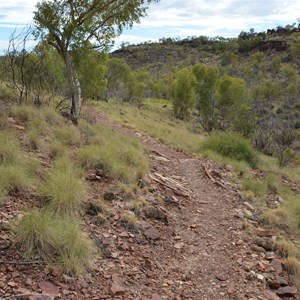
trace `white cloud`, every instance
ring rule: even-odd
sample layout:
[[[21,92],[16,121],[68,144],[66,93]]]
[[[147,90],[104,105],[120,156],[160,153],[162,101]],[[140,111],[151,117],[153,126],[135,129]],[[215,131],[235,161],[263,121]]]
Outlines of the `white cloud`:
[[[248,30],[253,27],[258,31],[282,25],[295,23],[300,15],[299,7],[300,5],[300,0],[233,0],[162,0],[157,4],[151,4],[148,12],[148,16],[142,19],[140,24],[135,25],[132,32],[128,32],[117,39],[117,43],[124,41],[131,43],[139,43],[161,37],[189,36],[202,35],[215,36],[217,35],[230,36],[238,34],[242,30]],[[17,25],[21,27],[32,22],[33,13],[36,4],[38,0],[0,0],[0,39],[4,39],[3,34],[8,32],[9,28],[13,28]]]
[[[24,25],[28,24],[32,21],[33,13],[35,6],[38,1],[36,0],[13,0],[7,1],[1,0],[0,3],[0,24],[2,23],[10,25]]]

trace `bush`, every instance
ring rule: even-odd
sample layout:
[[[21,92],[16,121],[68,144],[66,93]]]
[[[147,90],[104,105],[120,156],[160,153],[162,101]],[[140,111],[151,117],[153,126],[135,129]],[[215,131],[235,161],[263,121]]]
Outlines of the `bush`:
[[[25,256],[29,259],[34,258],[37,254],[48,261],[60,266],[65,272],[70,272],[76,274],[80,273],[89,265],[92,249],[90,242],[81,231],[79,226],[69,219],[62,219],[57,217],[46,211],[40,212],[35,211],[25,214],[20,223],[16,229],[17,235],[22,245],[25,249]]]
[[[56,161],[52,170],[49,176],[44,184],[40,187],[41,194],[49,199],[48,208],[55,213],[59,215],[63,215],[72,216],[77,214],[80,207],[86,195],[86,190],[84,185],[82,181],[75,175],[70,162],[68,158],[62,157]]]
[[[203,148],[209,150],[216,152],[226,157],[229,157],[233,159],[238,161],[243,160],[249,163],[253,167],[255,166],[257,158],[253,149],[248,141],[244,139],[241,135],[234,133],[217,133],[203,142]]]

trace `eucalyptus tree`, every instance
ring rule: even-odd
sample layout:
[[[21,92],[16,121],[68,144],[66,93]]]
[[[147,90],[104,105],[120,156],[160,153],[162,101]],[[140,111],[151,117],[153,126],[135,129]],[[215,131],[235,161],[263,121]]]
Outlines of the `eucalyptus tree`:
[[[36,10],[34,13],[34,22],[36,29],[35,33],[37,37],[47,41],[51,46],[55,48],[65,63],[68,82],[72,98],[71,115],[74,121],[77,122],[80,113],[81,103],[81,91],[79,79],[77,75],[73,59],[73,53],[79,48],[107,49],[107,46],[113,42],[114,38],[121,34],[122,30],[126,27],[131,28],[135,22],[139,22],[140,18],[145,16],[148,4],[152,2],[157,2],[160,0],[58,0],[43,0],[36,5]]]

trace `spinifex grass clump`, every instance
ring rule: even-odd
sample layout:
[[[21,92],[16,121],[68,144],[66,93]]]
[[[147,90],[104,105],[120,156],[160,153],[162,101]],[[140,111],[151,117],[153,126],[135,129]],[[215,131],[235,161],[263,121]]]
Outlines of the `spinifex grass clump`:
[[[213,151],[226,157],[229,157],[235,160],[239,161],[243,160],[247,162],[252,166],[255,166],[257,160],[256,155],[249,142],[240,135],[236,133],[227,133],[219,133],[215,134],[210,138],[204,141],[202,145],[204,149]]]
[[[26,169],[24,165],[23,167],[21,156],[22,158],[22,153],[20,145],[16,137],[11,134],[7,132],[0,132],[0,194],[0,198],[3,199],[5,195],[9,193],[12,194],[18,192],[22,189],[30,185],[30,178]]]
[[[14,164],[8,164],[6,165],[0,165],[0,190],[2,186],[2,191],[6,191],[7,193],[14,194],[29,186],[31,182],[30,178],[24,167]]]
[[[101,138],[94,137],[94,143],[80,149],[78,153],[78,159],[81,165],[86,168],[97,167],[101,167],[106,172],[108,176],[127,183],[134,182],[144,174],[148,168],[148,162],[145,156],[141,144],[136,140],[127,136],[121,135],[114,131],[102,126],[97,126],[98,134]],[[102,141],[98,143],[99,140]]]
[[[77,127],[76,127],[73,125],[69,125],[67,126],[54,128],[53,132],[55,141],[58,141],[65,145],[69,146],[74,145],[79,145],[81,141],[81,137],[80,132]]]
[[[17,139],[11,134],[7,132],[0,132],[0,165],[3,164],[8,164],[19,163],[21,156],[21,150],[20,145]]]
[[[84,201],[86,195],[86,191],[84,183],[82,181],[76,174],[69,159],[65,156],[58,159],[54,164],[53,168],[50,173],[48,177],[41,187],[40,191],[42,195],[48,198],[48,203],[47,207],[56,214],[60,215],[73,216],[77,214],[83,201]]]
[[[90,242],[82,232],[79,226],[72,220],[68,218],[64,218],[54,215],[48,209],[41,212],[35,211],[25,214],[19,225],[16,229],[17,234],[21,243],[25,250],[25,255],[29,260],[37,255],[44,259],[56,265],[58,265],[66,272],[77,274],[83,271],[89,264],[92,253],[92,247]]]

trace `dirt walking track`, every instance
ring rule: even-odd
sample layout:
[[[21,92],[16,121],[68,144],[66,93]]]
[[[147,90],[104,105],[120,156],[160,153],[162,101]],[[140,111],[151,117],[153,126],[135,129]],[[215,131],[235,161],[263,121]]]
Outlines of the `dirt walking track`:
[[[180,152],[149,137],[107,119],[104,115],[100,115],[98,121],[120,132],[133,135],[139,138],[147,150],[151,161],[151,173],[160,174],[166,177],[177,179],[189,192],[190,198],[178,196],[166,188],[165,193],[169,198],[173,194],[180,203],[175,203],[165,206],[170,218],[168,233],[160,232],[160,240],[149,247],[151,252],[150,257],[152,264],[160,266],[155,269],[155,278],[143,286],[136,282],[136,288],[140,289],[141,299],[148,299],[150,290],[163,299],[197,299],[201,300],[224,299],[268,299],[263,296],[264,290],[264,284],[256,280],[249,279],[249,269],[257,263],[258,255],[252,253],[248,245],[249,239],[242,229],[242,221],[236,217],[236,211],[243,208],[241,201],[235,192],[228,191],[214,184],[205,174],[203,170],[202,161]]]

